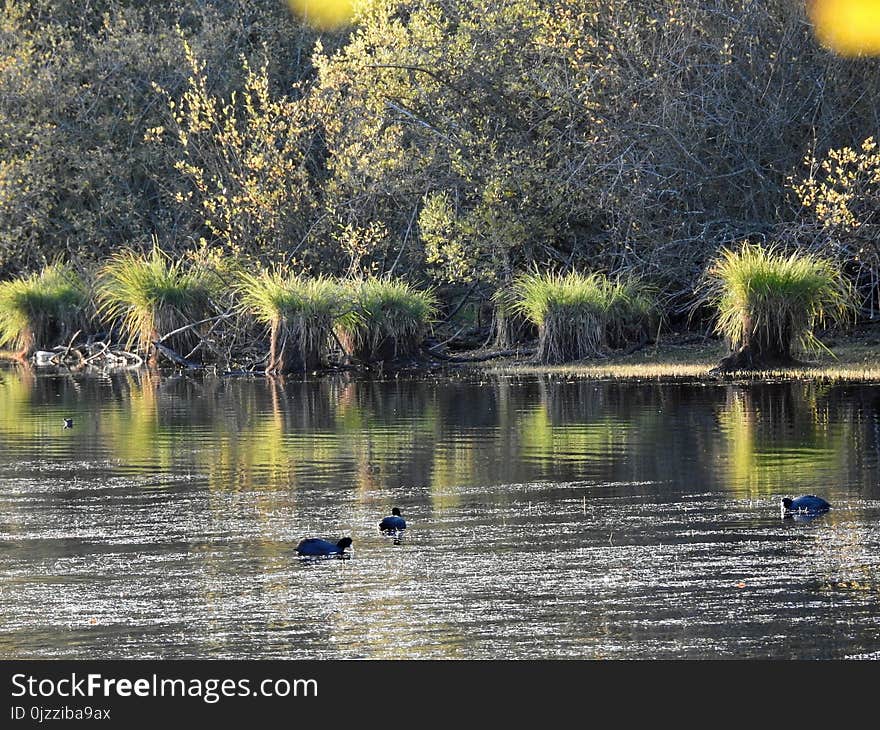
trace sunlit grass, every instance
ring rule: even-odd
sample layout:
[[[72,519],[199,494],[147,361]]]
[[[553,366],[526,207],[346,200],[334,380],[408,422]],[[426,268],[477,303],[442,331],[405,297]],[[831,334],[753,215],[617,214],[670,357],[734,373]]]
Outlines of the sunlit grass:
[[[620,347],[633,339],[641,329],[647,326],[654,314],[655,306],[649,289],[636,279],[612,281],[598,273],[583,274],[578,272],[564,274],[536,272],[519,275],[514,281],[511,306],[539,328],[539,359],[548,365],[603,355],[609,347]]]
[[[814,0],[809,4],[810,15],[815,25],[816,34],[821,43],[843,56],[872,55],[880,55],[880,0]]]
[[[854,312],[852,287],[839,270],[830,261],[805,253],[782,254],[773,248],[766,249],[758,245],[746,244],[738,251],[724,250],[708,271],[706,300],[718,309],[716,331],[728,339],[734,349],[749,343],[766,352],[789,352],[792,346],[804,352],[828,351],[815,335],[815,328],[841,322]]]
[[[209,280],[199,268],[186,268],[181,261],[174,261],[155,246],[148,256],[132,251],[124,251],[114,255],[99,273],[97,291],[99,315],[120,325],[125,335],[127,346],[137,343],[138,351],[149,351],[152,342],[163,335],[204,318],[209,307]]]
[[[675,338],[667,335],[656,345],[644,348],[630,355],[618,355],[598,360],[552,365],[521,361],[513,358],[490,361],[474,366],[482,372],[509,375],[538,375],[542,374],[601,379],[637,380],[714,381],[796,381],[807,380],[827,383],[844,382],[880,382],[880,348],[863,344],[856,340],[845,340],[833,349],[834,357],[827,355],[814,363],[782,369],[753,370],[713,375],[708,374],[728,349],[719,339],[682,345],[676,344]]]
[[[276,269],[263,271],[258,274],[240,273],[237,290],[241,307],[269,328],[270,352],[267,372],[285,372],[295,369],[311,369],[326,362],[334,318],[343,313],[344,301],[341,289],[332,279],[323,276],[307,277]]]
[[[553,366],[529,364],[494,365],[480,368],[491,373],[513,375],[538,374],[557,374],[600,379],[669,380],[789,381],[807,380],[821,382],[880,382],[880,367],[855,365],[843,367],[823,366],[777,369],[733,371],[717,376],[709,376],[708,372],[718,361],[687,364],[683,363],[643,363],[637,364],[613,363],[557,365]]]
[[[338,320],[337,327],[341,341],[351,355],[363,361],[389,360],[415,355],[420,344],[435,318],[437,309],[437,300],[432,292],[417,289],[403,280],[369,278],[346,283],[346,289],[352,304],[352,312]]]
[[[46,267],[41,272],[0,283],[0,345],[14,348],[20,351],[28,351],[36,346],[49,347],[60,343],[53,340],[64,335],[80,320],[87,299],[84,286],[77,276],[68,268],[58,263]]]

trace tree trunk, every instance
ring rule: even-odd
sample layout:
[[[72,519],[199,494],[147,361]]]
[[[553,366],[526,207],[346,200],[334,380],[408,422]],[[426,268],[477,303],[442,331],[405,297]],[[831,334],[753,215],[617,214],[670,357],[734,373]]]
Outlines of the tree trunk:
[[[539,335],[538,328],[524,317],[518,314],[504,313],[496,309],[493,326],[495,334],[493,342],[493,346],[498,349],[505,349],[536,339]]]
[[[283,375],[293,371],[293,366],[288,332],[283,322],[273,320],[270,331],[270,349],[265,371],[266,375]]]

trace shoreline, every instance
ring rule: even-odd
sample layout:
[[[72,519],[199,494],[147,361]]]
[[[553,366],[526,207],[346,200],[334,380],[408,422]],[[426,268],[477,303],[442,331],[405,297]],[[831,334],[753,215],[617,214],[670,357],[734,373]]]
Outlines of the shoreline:
[[[534,358],[534,349],[525,344],[520,348],[530,354],[513,354],[494,358],[495,349],[451,350],[446,357],[360,367],[341,365],[315,371],[293,372],[285,376],[267,376],[271,378],[326,377],[346,373],[366,377],[435,375],[445,373],[473,373],[481,375],[553,375],[603,380],[634,380],[720,382],[756,382],[807,381],[827,383],[880,383],[880,326],[869,326],[855,333],[825,340],[831,352],[810,356],[799,365],[788,368],[720,373],[710,372],[728,352],[723,341],[692,332],[665,334],[656,342],[629,353],[610,353],[607,357],[553,365],[539,363]],[[5,367],[28,367],[40,372],[99,372],[152,369],[144,364],[105,368],[96,365],[81,369],[62,365],[40,366],[8,360],[0,362]],[[161,373],[182,372],[208,374],[220,377],[244,377],[267,378],[261,371],[219,370],[210,365],[187,369],[177,362],[177,367],[161,365],[155,371]]]
[[[482,373],[535,375],[548,374],[622,380],[697,380],[709,382],[803,380],[826,382],[880,382],[880,332],[871,327],[852,334],[831,339],[827,343],[831,352],[811,356],[800,365],[792,368],[714,373],[709,373],[728,352],[723,341],[688,333],[667,335],[631,354],[612,354],[600,360],[586,360],[556,365],[547,365],[519,358],[503,358],[469,365]]]

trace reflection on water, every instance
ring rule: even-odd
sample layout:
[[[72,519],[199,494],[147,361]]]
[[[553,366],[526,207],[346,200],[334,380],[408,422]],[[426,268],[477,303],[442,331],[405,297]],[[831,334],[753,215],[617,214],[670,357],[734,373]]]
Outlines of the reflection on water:
[[[445,657],[449,658],[620,657],[880,657],[880,488],[878,484],[880,390],[868,385],[621,383],[565,378],[461,376],[362,380],[346,377],[280,382],[127,372],[104,377],[0,369],[0,657]],[[297,559],[293,549],[303,536],[337,539],[345,534],[355,539],[352,560],[310,562]],[[813,521],[780,520],[779,497],[812,492],[828,497],[835,509]],[[399,542],[377,534],[377,522],[395,505],[401,507],[410,527]]]

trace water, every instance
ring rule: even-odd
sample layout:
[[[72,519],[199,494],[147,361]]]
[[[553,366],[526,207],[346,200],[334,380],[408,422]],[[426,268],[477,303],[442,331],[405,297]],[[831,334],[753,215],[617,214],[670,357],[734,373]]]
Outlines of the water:
[[[111,376],[42,374],[0,369],[0,658],[880,658],[880,387],[805,384],[630,383],[538,377],[407,377],[365,380],[343,377],[273,382],[128,373]],[[353,536],[352,559],[303,562],[292,551],[300,538]],[[810,523],[780,519],[778,498],[803,493],[823,494],[835,508]],[[376,524],[397,505],[411,525],[400,545],[378,534]]]

